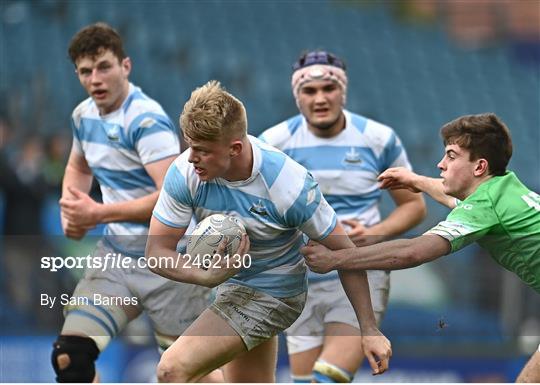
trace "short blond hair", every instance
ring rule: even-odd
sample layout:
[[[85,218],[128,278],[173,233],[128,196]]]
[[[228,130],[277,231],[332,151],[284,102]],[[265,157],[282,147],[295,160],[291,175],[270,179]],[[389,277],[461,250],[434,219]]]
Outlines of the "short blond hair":
[[[212,80],[193,91],[190,98],[186,103],[180,116],[180,125],[186,138],[193,140],[208,141],[220,141],[224,139],[241,138],[245,137],[247,133],[247,117],[245,108],[241,101],[236,98],[225,90],[218,81]]]

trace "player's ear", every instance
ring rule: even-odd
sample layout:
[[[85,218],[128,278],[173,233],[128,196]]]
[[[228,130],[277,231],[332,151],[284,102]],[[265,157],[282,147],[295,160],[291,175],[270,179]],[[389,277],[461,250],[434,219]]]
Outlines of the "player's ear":
[[[236,140],[231,143],[229,153],[230,157],[234,157],[239,155],[242,151],[243,147],[243,145],[242,141],[238,140]]]
[[[489,165],[487,160],[483,158],[479,158],[476,162],[474,173],[475,176],[481,176],[486,175],[489,171]]]
[[[127,58],[122,59],[121,64],[122,68],[123,68],[126,75],[126,76],[130,74],[131,69],[132,65],[131,60],[129,57],[125,57]]]

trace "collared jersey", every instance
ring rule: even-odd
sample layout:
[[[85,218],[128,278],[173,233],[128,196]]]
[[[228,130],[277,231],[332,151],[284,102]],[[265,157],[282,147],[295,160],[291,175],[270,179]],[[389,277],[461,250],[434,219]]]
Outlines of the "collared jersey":
[[[156,191],[155,183],[145,170],[145,165],[178,154],[180,150],[179,140],[177,131],[169,118],[158,103],[147,96],[137,87],[130,83],[128,96],[120,108],[104,116],[100,116],[98,109],[92,98],[88,98],[77,106],[72,114],[73,146],[74,150],[84,156],[100,186],[104,203],[115,203],[140,198]],[[122,222],[120,223],[109,223],[105,228],[106,239],[119,251],[136,256],[144,256],[145,236],[148,232],[149,223],[140,223]]]
[[[451,251],[454,252],[476,241],[482,247],[488,251],[494,260],[502,266],[518,275],[520,279],[540,293],[540,196],[526,187],[513,172],[508,172],[504,175],[492,177],[480,185],[474,193],[459,203],[450,213],[446,219],[427,232],[427,234],[436,234],[448,240],[451,245]]]
[[[380,173],[390,167],[403,167],[411,169],[406,153],[399,138],[391,128],[375,121],[344,110],[346,124],[344,130],[332,138],[322,138],[315,135],[308,128],[306,120],[301,113],[263,132],[260,137],[261,140],[278,148],[309,170],[319,184],[324,197],[337,213],[339,220],[350,219],[356,220],[369,227],[381,221],[379,203],[382,194],[377,179]],[[309,280],[319,280],[337,278],[337,271],[321,275],[310,271]]]
[[[216,178],[210,181],[201,181],[196,174],[193,166],[188,162],[189,150],[180,155],[170,167],[165,178],[164,185],[154,211],[154,216],[161,222],[172,227],[187,228],[193,214],[198,222],[215,212],[234,216],[242,221],[247,230],[250,240],[251,267],[242,270],[229,281],[255,288],[276,297],[290,297],[301,293],[306,290],[306,267],[299,250],[303,243],[302,231],[315,240],[322,240],[335,228],[337,218],[335,213],[323,197],[317,184],[307,170],[282,152],[249,135],[253,153],[253,167],[251,176],[247,180],[230,182],[222,178]]]

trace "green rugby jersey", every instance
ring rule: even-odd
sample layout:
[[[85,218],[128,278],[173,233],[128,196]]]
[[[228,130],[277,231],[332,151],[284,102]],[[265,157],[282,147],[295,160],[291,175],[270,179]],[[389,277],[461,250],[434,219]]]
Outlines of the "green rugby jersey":
[[[482,247],[489,251],[492,257],[502,266],[518,275],[524,282],[540,293],[540,195],[528,189],[517,177],[513,172],[507,172],[502,176],[493,177],[480,185],[475,192],[457,205],[444,220],[427,232],[441,236],[450,242],[452,253],[476,241]]]

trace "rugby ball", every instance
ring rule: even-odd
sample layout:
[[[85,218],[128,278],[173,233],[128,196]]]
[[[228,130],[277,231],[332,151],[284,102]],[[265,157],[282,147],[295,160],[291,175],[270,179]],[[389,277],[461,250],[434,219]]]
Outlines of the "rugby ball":
[[[240,244],[242,235],[246,233],[244,225],[236,218],[231,216],[219,214],[214,214],[207,217],[197,224],[189,238],[186,251],[191,257],[208,258],[215,254],[220,243],[226,238],[227,242],[225,253],[231,256],[237,252]]]

